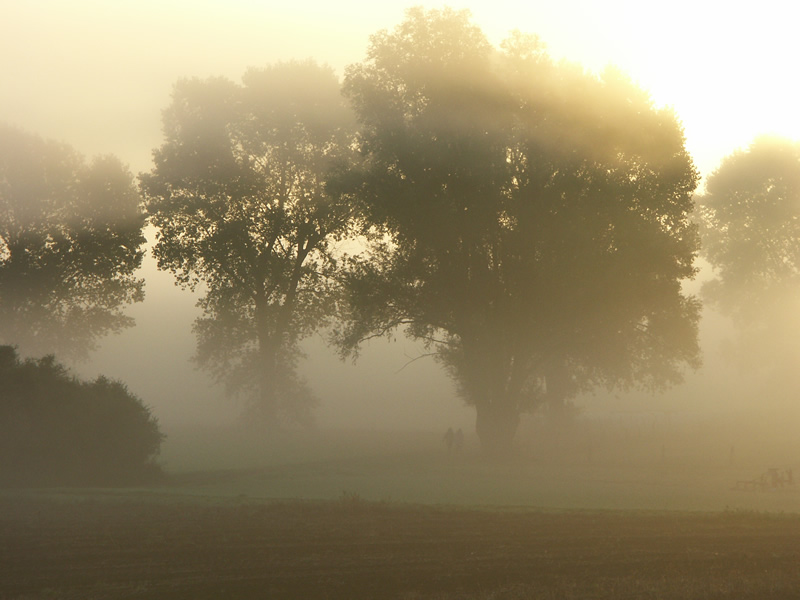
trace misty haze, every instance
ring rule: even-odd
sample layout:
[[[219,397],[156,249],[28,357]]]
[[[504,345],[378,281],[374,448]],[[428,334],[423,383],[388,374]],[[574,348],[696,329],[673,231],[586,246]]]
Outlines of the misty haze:
[[[655,10],[618,0],[602,6],[467,2],[463,7],[224,3],[125,3],[103,6],[83,1],[10,6],[0,30],[0,543],[0,598],[761,598],[799,595],[800,469],[800,122],[788,68],[800,47],[784,8],[768,3],[756,13],[687,2]]]

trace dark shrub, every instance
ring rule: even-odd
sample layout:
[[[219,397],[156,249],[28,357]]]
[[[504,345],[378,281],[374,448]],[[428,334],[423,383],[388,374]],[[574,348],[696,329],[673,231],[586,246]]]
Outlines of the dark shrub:
[[[129,392],[124,384],[101,377],[91,382],[82,381],[74,377],[51,356],[38,359],[20,360],[14,348],[0,345],[0,485],[62,485],[115,484],[139,482],[156,476],[161,472],[155,462],[163,438],[156,419],[137,397]]]

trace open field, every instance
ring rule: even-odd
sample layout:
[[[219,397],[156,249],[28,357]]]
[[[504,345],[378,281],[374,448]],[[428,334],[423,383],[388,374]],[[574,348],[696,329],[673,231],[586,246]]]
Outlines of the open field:
[[[165,496],[48,494],[4,495],[0,500],[0,595],[1,599],[232,598],[398,598],[402,599],[509,598],[779,598],[800,596],[800,518],[735,512],[723,513],[572,512],[479,510],[371,503],[350,495],[333,502],[273,502],[188,500]]]
[[[516,459],[497,462],[482,459],[470,435],[462,453],[447,453],[438,433],[318,432],[269,442],[232,433],[174,432],[163,454],[169,478],[148,488],[0,490],[0,600],[156,598],[397,598],[401,599],[740,598],[800,598],[800,494],[797,483],[763,491],[734,491],[736,481],[751,480],[773,466],[800,473],[796,443],[777,438],[732,446],[725,435],[698,436],[694,431],[663,432],[650,428],[643,433],[589,430],[535,437],[536,445],[522,446]]]

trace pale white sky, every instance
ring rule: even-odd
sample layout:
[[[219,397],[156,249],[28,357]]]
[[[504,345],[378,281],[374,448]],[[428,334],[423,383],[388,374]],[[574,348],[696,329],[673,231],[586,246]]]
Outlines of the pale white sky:
[[[168,103],[172,84],[180,77],[223,75],[237,80],[247,68],[285,59],[313,57],[342,71],[344,66],[364,58],[369,34],[396,25],[412,2],[308,1],[283,2],[246,0],[6,0],[0,7],[0,119],[67,142],[87,154],[116,153],[137,172],[149,168],[149,151],[160,143],[160,112]],[[466,0],[449,3],[455,8],[468,8],[492,41],[498,42],[513,28],[540,35],[552,54],[598,70],[610,63],[619,66],[652,93],[657,102],[674,106],[686,126],[688,145],[701,171],[706,175],[722,157],[764,131],[800,137],[796,67],[800,52],[794,3],[772,0],[745,3],[713,0],[675,0],[665,4],[640,0],[560,0],[556,1]]]

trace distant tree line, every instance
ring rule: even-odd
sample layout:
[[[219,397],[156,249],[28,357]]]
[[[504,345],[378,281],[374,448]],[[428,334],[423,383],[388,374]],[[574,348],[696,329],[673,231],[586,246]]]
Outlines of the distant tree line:
[[[798,146],[783,140],[757,140],[749,150],[731,155],[710,178],[695,212],[695,192],[699,179],[675,112],[655,106],[647,93],[612,68],[599,75],[550,59],[538,38],[514,32],[498,47],[491,45],[466,11],[410,9],[401,25],[372,35],[365,62],[350,66],[340,83],[331,69],[310,61],[282,63],[246,72],[240,85],[222,78],[178,81],[163,118],[164,143],[154,152],[154,169],[140,176],[139,197],[126,170],[110,157],[87,166],[71,150],[7,128],[0,131],[0,342],[84,357],[98,337],[130,325],[121,308],[143,299],[142,282],[133,275],[141,260],[145,215],[158,230],[153,254],[183,287],[201,292],[195,361],[246,403],[249,415],[269,425],[309,421],[316,397],[297,371],[304,337],[326,328],[342,357],[356,357],[364,340],[401,333],[423,342],[455,382],[464,401],[476,408],[478,436],[487,453],[508,452],[522,414],[539,409],[566,410],[577,393],[599,388],[664,390],[701,365],[698,331],[701,300],[684,292],[681,284],[695,276],[700,252],[718,271],[705,293],[710,302],[747,324],[749,312],[762,313],[768,288],[797,288]],[[37,368],[56,368],[44,358]]]

